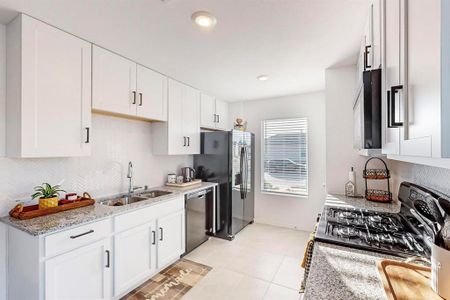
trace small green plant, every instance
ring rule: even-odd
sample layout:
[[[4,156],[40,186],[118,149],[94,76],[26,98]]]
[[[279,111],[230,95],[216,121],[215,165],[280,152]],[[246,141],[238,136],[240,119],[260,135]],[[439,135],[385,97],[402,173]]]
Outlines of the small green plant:
[[[61,186],[59,185],[52,186],[48,183],[43,183],[42,185],[34,187],[35,193],[31,195],[32,199],[41,198],[47,199],[48,198],[58,197],[60,192],[65,192],[65,190],[61,189]]]

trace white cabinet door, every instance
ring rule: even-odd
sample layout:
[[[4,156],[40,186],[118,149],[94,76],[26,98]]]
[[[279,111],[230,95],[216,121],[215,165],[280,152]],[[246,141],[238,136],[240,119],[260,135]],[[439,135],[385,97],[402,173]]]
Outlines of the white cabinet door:
[[[148,119],[160,121],[167,121],[167,77],[164,76],[148,68],[138,65],[137,68],[137,90],[138,94],[137,105],[137,116]]]
[[[371,31],[372,35],[372,45],[371,43],[372,57],[371,56],[372,61],[371,63],[373,69],[377,69],[382,67],[382,53],[381,49],[382,45],[382,13],[381,0],[373,0],[371,4],[371,8],[372,12],[371,16],[372,18],[372,27]]]
[[[184,135],[183,128],[183,103],[184,85],[174,80],[169,79],[168,88],[168,128],[167,132],[168,154],[176,155],[185,154],[186,150],[187,140]]]
[[[228,117],[228,103],[222,100],[216,99],[216,114],[217,116],[216,129],[224,130],[228,130],[229,129],[228,122],[229,124]]]
[[[402,103],[403,126],[400,131],[400,156],[441,157],[440,131],[441,87],[441,39],[440,35],[441,1],[437,0],[422,1],[418,0],[404,1],[403,11],[406,27],[404,45],[401,49],[405,56],[405,79],[404,96]]]
[[[213,129],[215,129],[217,120],[216,109],[216,103],[215,98],[203,93],[201,93],[201,105],[200,103],[201,111],[201,122],[200,126],[204,128]]]
[[[401,32],[399,24],[400,24],[400,5],[401,0],[391,0],[387,1],[383,1],[384,5],[384,26],[383,30],[384,36],[384,78],[385,78],[382,96],[383,126],[383,147],[382,152],[385,154],[399,154],[399,128],[395,127],[391,124],[393,121],[400,122],[399,106],[400,92],[396,95],[395,109],[395,115],[391,115],[393,105],[389,105],[391,97],[391,88],[400,85],[401,76],[400,67],[400,50]]]
[[[183,134],[187,139],[187,146],[183,148],[185,149],[185,154],[200,154],[200,92],[197,90],[188,86],[184,86],[184,92],[182,109],[183,111],[183,118],[182,116],[183,124]]]
[[[109,51],[94,45],[93,48],[93,59],[92,72],[93,76],[92,101],[92,108],[96,110],[113,113],[136,116],[136,102],[137,104],[136,83],[136,71],[137,66],[134,62]]]
[[[110,240],[106,239],[50,259],[45,262],[45,299],[50,300],[60,300],[71,299],[75,300],[84,299],[111,299],[111,287],[112,277],[111,268],[112,266],[111,261],[112,257]]]
[[[90,108],[91,96],[91,44],[74,36],[25,15],[21,15],[8,26],[8,47],[8,79],[8,94],[7,101],[8,155],[19,157],[48,157],[81,156],[90,155],[90,146],[88,138],[88,132],[91,126],[91,112]]]
[[[156,222],[149,223],[127,231],[120,233],[115,236],[115,262],[114,266],[115,290],[115,297],[120,296],[138,284],[147,277],[156,272]]]
[[[185,251],[185,241],[184,236],[185,228],[184,211],[178,211],[180,212],[173,213],[157,220],[158,227],[158,248],[157,252],[158,262],[158,267],[159,269],[164,267],[168,264],[180,257]]]

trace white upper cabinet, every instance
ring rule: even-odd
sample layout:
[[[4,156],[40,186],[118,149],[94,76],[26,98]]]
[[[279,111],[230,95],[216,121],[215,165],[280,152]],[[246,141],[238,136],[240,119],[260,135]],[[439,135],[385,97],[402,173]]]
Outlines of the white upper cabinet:
[[[430,0],[426,1],[414,0],[404,1],[402,9],[403,20],[405,28],[402,40],[402,51],[405,63],[403,67],[404,79],[402,83],[404,86],[402,90],[403,94],[399,108],[402,117],[403,125],[400,130],[400,155],[430,157],[441,158],[441,122],[440,118],[441,108],[441,43],[440,39],[441,27],[441,0]],[[448,119],[448,113],[443,116]]]
[[[358,71],[361,72],[373,69],[377,69],[381,67],[381,32],[382,28],[381,7],[381,0],[371,0],[369,7],[368,16],[366,22],[364,30],[364,34],[361,41],[360,50],[360,55],[358,61]],[[360,75],[358,80],[362,80],[361,75]]]
[[[445,1],[437,0],[424,1],[416,0],[390,0],[384,2],[384,45],[385,77],[383,118],[385,126],[383,151],[390,158],[414,162],[414,157],[419,159],[418,163],[436,163],[432,161],[426,161],[422,159],[437,159],[450,157],[450,137],[446,132],[448,125],[447,117],[450,112],[448,92],[449,73],[445,71],[448,67],[450,44],[448,40],[449,29],[444,24],[446,17],[450,16],[450,6]]]
[[[168,118],[167,123],[156,123],[152,126],[153,134],[153,153],[157,154],[182,155],[187,154],[200,154],[200,92],[193,88],[171,79],[168,79]]]
[[[164,76],[148,68],[138,65],[137,68],[137,93],[138,91],[137,100],[137,116],[140,117],[153,120],[167,121],[167,77]]]
[[[200,126],[203,128],[209,129],[228,130],[228,103],[224,101],[215,98],[206,94],[202,93],[201,96],[201,121]]]
[[[91,44],[74,36],[25,15],[21,14],[7,26],[7,131],[7,155],[13,157],[62,157],[90,155],[91,103]]]
[[[398,109],[393,109],[393,106],[398,107],[400,96],[397,91],[395,99],[395,106],[391,102],[391,88],[400,85],[401,79],[401,67],[400,44],[401,37],[400,18],[400,5],[402,0],[392,0],[388,1],[384,1],[384,25],[383,29],[384,35],[384,50],[383,54],[384,64],[384,83],[382,91],[383,123],[386,125],[382,127],[383,145],[382,153],[387,154],[399,154],[399,128],[400,118]]]
[[[94,45],[93,48],[93,63],[92,67],[93,81],[92,96],[93,94],[92,105],[93,109],[106,112],[128,115],[136,115],[136,105],[137,101],[136,86],[136,70],[137,66],[134,62],[123,57],[115,54],[109,51]]]
[[[211,129],[215,129],[216,125],[217,116],[216,113],[216,103],[215,98],[204,93],[201,93],[201,127]]]
[[[97,111],[142,118],[150,120],[163,121],[167,121],[167,77],[114,53],[94,45],[93,48],[93,95],[92,108]]]
[[[228,109],[229,111],[228,103],[222,100],[216,99],[216,114],[217,116],[216,129],[224,130],[228,130]]]

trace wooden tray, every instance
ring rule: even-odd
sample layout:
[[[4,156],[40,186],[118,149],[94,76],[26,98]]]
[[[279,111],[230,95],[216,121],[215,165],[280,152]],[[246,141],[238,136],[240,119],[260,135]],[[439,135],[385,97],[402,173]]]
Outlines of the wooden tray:
[[[388,299],[393,300],[421,300],[425,299],[429,300],[442,299],[431,289],[431,269],[422,265],[406,263],[404,262],[385,259],[378,262],[377,264],[378,270],[381,276],[384,288]]]
[[[59,206],[55,207],[47,208],[43,209],[39,209],[39,205],[24,206],[21,204],[16,205],[9,213],[10,216],[21,220],[25,220],[35,218],[60,212],[92,205],[95,204],[95,200],[91,198],[88,193],[84,193],[83,197],[79,197],[78,200],[74,200],[74,202],[69,203],[65,204],[61,204],[61,199],[59,202]]]
[[[184,188],[182,187],[188,187],[201,184],[202,182],[202,180],[200,179],[196,179],[190,182],[180,183],[182,184],[174,183],[168,183],[164,184],[167,186],[174,187]]]

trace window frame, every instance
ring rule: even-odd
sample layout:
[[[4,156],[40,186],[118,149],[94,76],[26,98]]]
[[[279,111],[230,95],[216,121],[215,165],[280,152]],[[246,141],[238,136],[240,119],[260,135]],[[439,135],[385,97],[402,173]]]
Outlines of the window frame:
[[[261,130],[260,128],[261,138],[260,142],[261,144],[260,167],[261,168],[260,177],[260,192],[263,194],[281,196],[285,197],[304,198],[309,198],[309,178],[310,174],[309,167],[310,163],[309,156],[309,133],[310,129],[309,124],[309,117],[289,117],[287,118],[277,118],[265,119],[261,121]],[[307,127],[306,134],[306,150],[307,170],[306,187],[306,191],[298,194],[281,192],[269,191],[264,189],[264,172],[265,142],[264,128],[265,122],[269,121],[290,120],[295,120],[298,119],[305,119]]]

